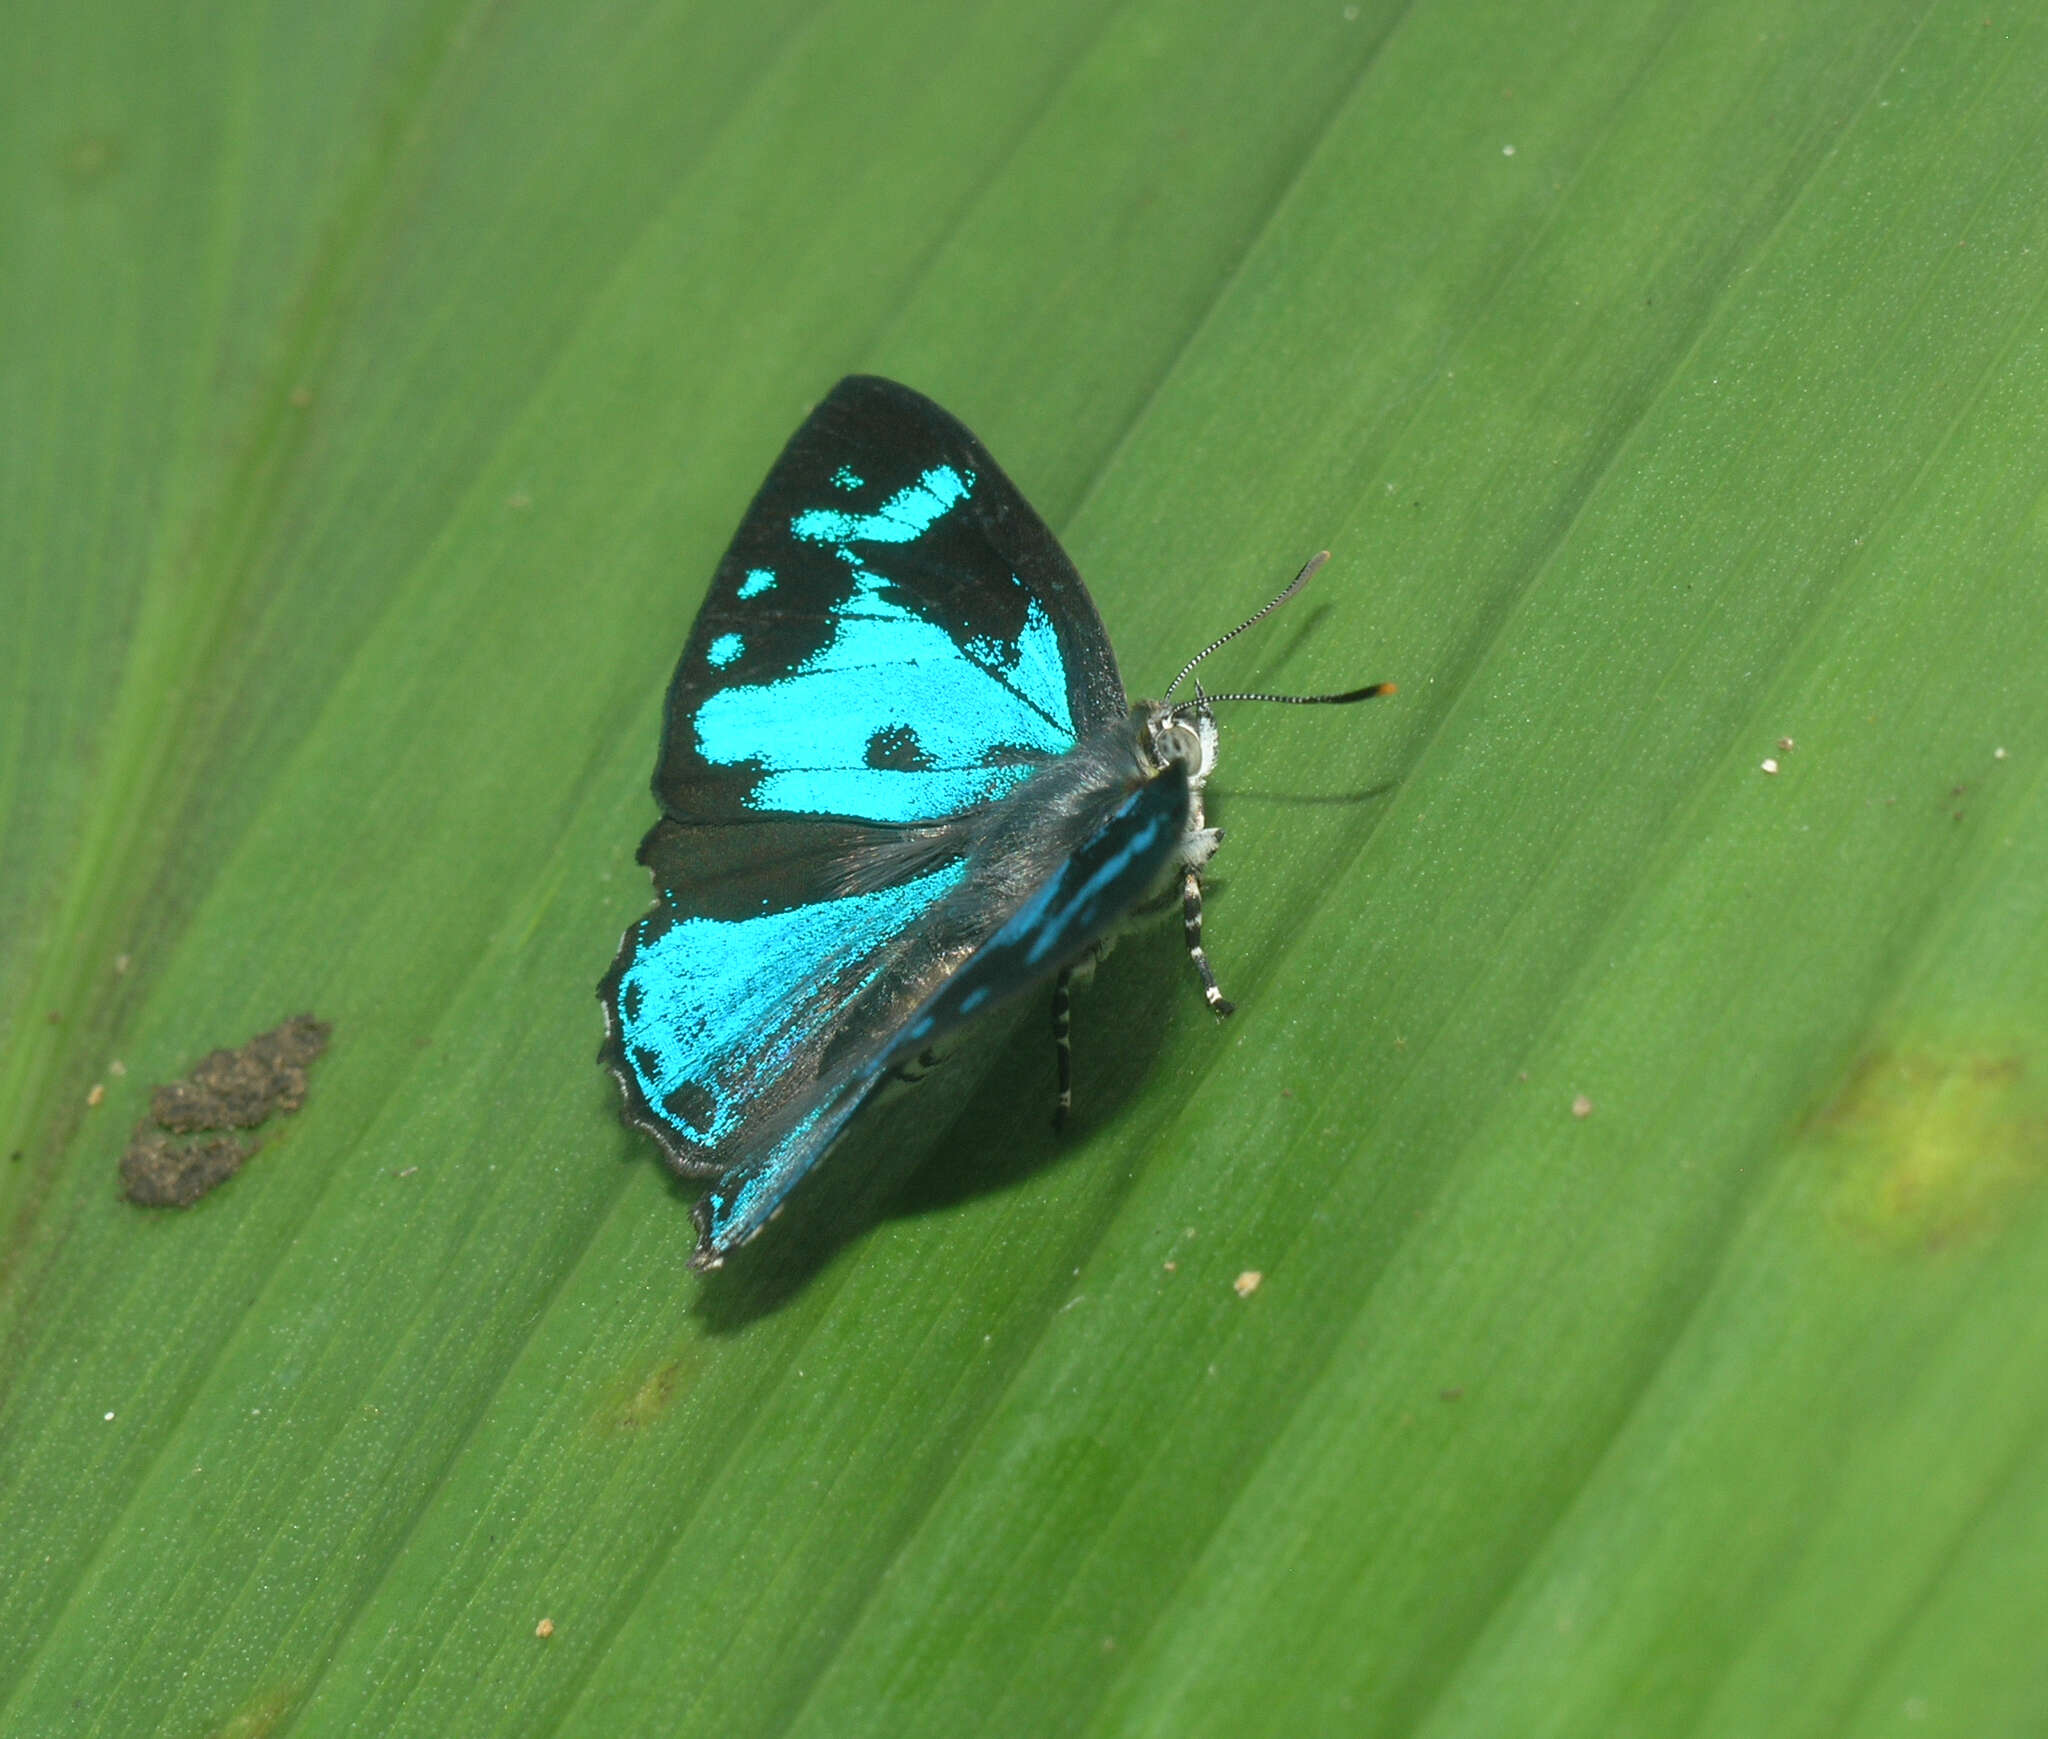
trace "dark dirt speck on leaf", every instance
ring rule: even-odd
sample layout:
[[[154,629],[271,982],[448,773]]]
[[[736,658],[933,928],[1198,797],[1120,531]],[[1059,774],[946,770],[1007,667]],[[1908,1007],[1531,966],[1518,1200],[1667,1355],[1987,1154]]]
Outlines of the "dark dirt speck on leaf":
[[[259,1143],[223,1132],[257,1127],[274,1114],[295,1112],[306,1101],[308,1066],[325,1050],[332,1028],[308,1015],[299,1015],[250,1040],[238,1050],[217,1049],[206,1056],[184,1080],[158,1086],[152,1092],[151,1117],[138,1124],[119,1164],[125,1196],[143,1206],[188,1206],[234,1175],[256,1153]]]

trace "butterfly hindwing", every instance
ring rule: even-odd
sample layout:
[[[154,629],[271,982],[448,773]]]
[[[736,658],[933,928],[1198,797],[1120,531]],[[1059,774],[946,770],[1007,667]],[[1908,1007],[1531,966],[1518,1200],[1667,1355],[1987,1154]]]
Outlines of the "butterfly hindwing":
[[[1185,768],[1175,764],[1136,787],[1065,860],[1056,873],[1030,894],[968,959],[948,975],[898,1031],[881,1063],[887,1066],[942,1042],[962,1024],[1076,961],[1135,908],[1157,884],[1182,847],[1190,811],[1190,790]]]
[[[702,1242],[696,1262],[709,1266],[759,1231],[893,1067],[949,1040],[963,1025],[1076,960],[1120,921],[1158,881],[1181,847],[1191,805],[1186,773],[1177,766],[1140,784],[965,960],[938,978],[923,1002],[882,1043],[846,1058],[797,1116],[781,1118],[754,1158],[721,1174],[696,1212]]]

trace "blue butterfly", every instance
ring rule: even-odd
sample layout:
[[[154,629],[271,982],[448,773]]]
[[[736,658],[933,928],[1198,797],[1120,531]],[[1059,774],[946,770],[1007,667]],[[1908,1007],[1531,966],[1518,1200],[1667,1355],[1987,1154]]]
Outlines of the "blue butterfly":
[[[1101,619],[1056,539],[971,433],[927,398],[883,378],[842,380],[791,439],[748,510],[716,574],[669,688],[653,791],[662,813],[638,851],[659,889],[655,909],[629,929],[599,991],[608,1029],[599,1057],[619,1079],[626,1120],[654,1135],[677,1172],[712,1180],[693,1213],[700,1237],[690,1265],[709,1270],[761,1231],[867,1100],[984,1010],[1052,977],[1062,1111],[1068,1102],[1067,975],[1146,899],[1179,885],[1188,947],[1211,1008],[1229,1014],[1201,947],[1201,873],[1221,836],[1205,825],[1201,794],[1218,755],[1213,699],[1346,703],[1393,691],[1390,683],[1332,696],[1204,696],[1173,704],[1171,692],[1228,634],[1188,664],[1160,702],[1128,703]],[[1294,594],[1325,558],[1318,557],[1253,622]]]

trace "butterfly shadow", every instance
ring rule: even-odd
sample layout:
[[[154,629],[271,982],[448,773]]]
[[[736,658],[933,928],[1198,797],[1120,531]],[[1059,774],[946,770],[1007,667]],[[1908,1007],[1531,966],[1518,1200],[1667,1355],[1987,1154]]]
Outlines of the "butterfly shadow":
[[[1077,985],[1073,996],[1074,1107],[1063,1128],[1054,1128],[1056,1089],[1049,986],[1033,991],[935,1068],[917,1087],[867,1109],[762,1237],[735,1252],[701,1285],[691,1313],[713,1336],[731,1336],[788,1305],[873,1228],[887,1220],[957,1212],[975,1198],[1012,1189],[1049,1166],[1082,1159],[1091,1134],[1121,1116],[1140,1092],[1176,1018],[1205,1016],[1178,938],[1178,925],[1149,924],[1122,937],[1090,985]],[[705,1188],[701,1180],[672,1178],[674,1192],[685,1209]]]
[[[1399,788],[1400,780],[1389,778],[1356,790],[1329,792],[1285,791],[1254,787],[1238,787],[1224,793],[1209,806],[1209,821],[1227,827],[1227,811],[1238,806],[1313,809],[1359,807],[1390,795]],[[1205,887],[1215,889],[1225,883],[1205,878]]]

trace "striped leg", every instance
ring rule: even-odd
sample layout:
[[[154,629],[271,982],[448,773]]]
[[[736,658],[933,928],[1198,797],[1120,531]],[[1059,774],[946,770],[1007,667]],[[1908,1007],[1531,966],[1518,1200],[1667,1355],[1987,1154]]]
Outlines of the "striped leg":
[[[1053,994],[1052,1023],[1056,1048],[1058,1091],[1054,1124],[1055,1129],[1062,1128],[1071,1108],[1070,969],[1062,968],[1056,977]]]
[[[1202,904],[1200,880],[1196,872],[1191,869],[1185,872],[1183,888],[1183,916],[1186,947],[1201,979],[1206,1000],[1213,1011],[1221,1018],[1234,1012],[1234,1005],[1223,997],[1205,954],[1202,943]]]

